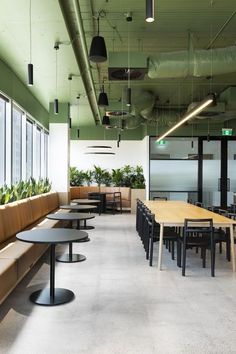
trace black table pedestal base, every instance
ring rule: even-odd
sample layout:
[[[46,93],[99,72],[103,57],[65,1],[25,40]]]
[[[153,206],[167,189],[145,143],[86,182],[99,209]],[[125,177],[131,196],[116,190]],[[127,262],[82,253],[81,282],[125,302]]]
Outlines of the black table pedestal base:
[[[89,242],[90,240],[90,239],[88,236],[87,238],[80,241],[76,241],[76,243],[80,243]]]
[[[61,288],[55,288],[54,291],[54,296],[50,296],[50,290],[51,289],[47,288],[46,289],[40,290],[33,292],[30,296],[30,301],[36,304],[44,306],[54,306],[59,305],[70,302],[74,299],[74,293],[71,291],[67,289]]]
[[[80,230],[90,230],[96,228],[93,226],[88,225],[80,227]]]
[[[64,254],[60,256],[55,257],[58,262],[71,263],[77,262],[81,262],[86,260],[86,257],[84,255],[78,254]]]

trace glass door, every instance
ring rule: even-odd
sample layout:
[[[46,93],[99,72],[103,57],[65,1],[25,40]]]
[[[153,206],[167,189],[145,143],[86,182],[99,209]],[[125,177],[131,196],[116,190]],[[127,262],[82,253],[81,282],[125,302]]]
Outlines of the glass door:
[[[217,140],[210,141],[204,140],[203,141],[202,168],[202,201],[205,206],[220,206],[221,204],[221,161],[221,141]]]
[[[233,204],[234,202],[234,195],[236,195],[236,141],[232,140],[228,142],[228,176],[227,183],[227,199],[228,205]]]

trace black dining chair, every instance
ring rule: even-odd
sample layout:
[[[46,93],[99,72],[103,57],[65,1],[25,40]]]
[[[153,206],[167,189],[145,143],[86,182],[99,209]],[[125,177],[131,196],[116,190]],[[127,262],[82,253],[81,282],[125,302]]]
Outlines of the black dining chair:
[[[167,201],[167,197],[154,196],[152,199],[152,200],[163,201]]]
[[[114,213],[115,215],[115,211],[119,211],[122,215],[122,205],[121,192],[115,192],[113,193],[106,193],[107,197],[108,195],[106,202],[106,210],[111,210],[113,215]]]
[[[179,237],[177,247],[177,264],[180,268],[182,265],[182,276],[185,276],[186,262],[186,253],[187,249],[191,249],[196,247],[201,249],[202,263],[203,267],[206,268],[206,250],[210,248],[211,256],[211,276],[214,277],[215,275],[215,247],[214,236],[213,219],[185,219],[184,224],[184,228],[183,237]]]
[[[150,212],[146,212],[146,230],[145,237],[147,238],[146,242],[147,248],[147,259],[149,259],[149,265],[152,266],[153,262],[153,252],[154,242],[156,242],[160,240],[160,226],[155,220],[155,215]],[[177,242],[178,236],[177,232],[175,232],[174,228],[170,227],[164,227],[163,234],[163,240],[170,243],[170,249],[169,249],[171,252],[172,260],[174,260],[175,252],[175,242]]]

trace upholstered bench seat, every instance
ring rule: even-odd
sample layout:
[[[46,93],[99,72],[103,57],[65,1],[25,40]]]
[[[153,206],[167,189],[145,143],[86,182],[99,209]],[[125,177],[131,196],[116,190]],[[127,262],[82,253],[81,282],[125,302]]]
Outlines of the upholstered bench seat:
[[[15,286],[16,283],[17,285],[17,263],[15,259],[0,259],[0,301],[6,297],[11,291]]]
[[[44,244],[34,244],[22,242],[16,239],[15,235],[21,231],[34,228],[52,228],[60,226],[60,222],[55,220],[49,220],[44,217],[49,213],[58,210],[59,202],[57,192],[52,192],[41,195],[25,199],[4,205],[0,206],[0,290],[0,303],[4,300],[9,293],[32,267],[43,254],[47,250],[48,246]]]

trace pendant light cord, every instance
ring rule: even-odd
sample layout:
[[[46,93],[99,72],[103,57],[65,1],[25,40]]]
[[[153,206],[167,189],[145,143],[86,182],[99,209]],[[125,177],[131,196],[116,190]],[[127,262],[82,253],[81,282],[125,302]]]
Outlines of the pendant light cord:
[[[56,98],[57,96],[57,91],[58,87],[57,76],[58,69],[57,65],[58,67],[57,62],[57,47],[56,50]]]
[[[100,23],[99,22],[100,18],[100,14],[99,12],[97,20],[98,24],[98,35],[99,37],[100,27]]]
[[[30,65],[32,61],[32,21],[31,17],[32,15],[31,6],[32,8],[31,4],[31,0],[28,1],[30,1],[29,4],[29,28],[30,44]]]
[[[128,88],[130,88],[130,32],[129,23],[130,23],[128,20],[127,24],[128,22]]]

